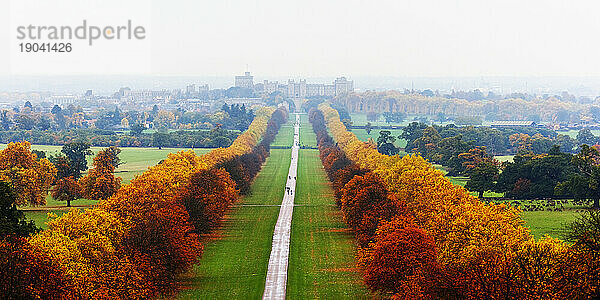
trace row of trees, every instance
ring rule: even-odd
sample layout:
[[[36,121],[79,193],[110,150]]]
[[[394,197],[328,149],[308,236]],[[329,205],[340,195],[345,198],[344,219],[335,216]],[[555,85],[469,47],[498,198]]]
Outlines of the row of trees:
[[[85,112],[81,106],[68,105],[65,109],[58,105],[54,105],[50,111],[39,106],[33,106],[28,100],[23,107],[16,107],[11,110],[0,110],[0,131],[11,131],[32,130],[45,131],[49,130],[56,131],[89,128],[96,128],[106,130],[114,130],[118,129],[125,130],[129,129],[134,133],[139,133],[150,125],[156,129],[211,129],[220,125],[228,129],[242,131],[247,129],[254,116],[252,110],[238,104],[228,105],[224,104],[221,109],[213,113],[204,113],[184,110],[180,108],[172,111],[162,110],[155,104],[149,111],[139,110],[121,111],[117,106],[113,109],[102,109],[91,112]]]
[[[225,210],[237,197],[239,185],[226,170],[220,166],[237,157],[255,152],[262,154],[262,158],[242,159],[237,166],[245,181],[250,181],[260,167],[256,162],[264,159],[273,136],[287,117],[285,111],[265,108],[259,110],[249,127],[230,147],[217,149],[201,157],[195,155],[193,151],[184,151],[174,154],[122,187],[111,197],[102,201],[92,209],[83,211],[73,210],[49,222],[49,229],[27,239],[5,238],[0,243],[1,268],[5,279],[0,286],[0,290],[10,298],[83,298],[130,299],[168,297],[174,293],[177,287],[177,277],[190,268],[201,255],[202,249],[199,234],[209,231],[219,222]],[[89,173],[94,173],[88,183],[103,184],[101,162],[109,161],[108,156],[103,156]],[[45,284],[37,284],[47,274],[52,277]]]
[[[562,151],[572,153],[577,151],[577,147],[582,144],[595,144],[589,140],[598,141],[588,129],[581,130],[576,140],[566,135],[558,134],[554,131],[542,128],[499,128],[464,126],[459,128],[453,125],[440,126],[434,125],[430,126],[423,123],[413,122],[404,128],[403,132],[398,138],[406,140],[406,152],[417,152],[429,159],[439,160],[450,150],[459,151],[465,148],[469,149],[475,146],[486,147],[492,155],[505,155],[514,154],[524,151],[529,151],[539,154],[548,152],[553,145],[559,145]]]
[[[323,120],[314,114],[311,118],[320,138],[323,164],[331,178],[346,222],[356,231],[359,244],[358,260],[367,285],[373,290],[391,294],[396,299],[443,298],[495,299],[502,298],[536,299],[543,298],[558,298],[565,299],[598,297],[600,258],[597,242],[600,232],[584,220],[570,239],[572,245],[546,236],[537,242],[532,236],[519,215],[519,210],[510,206],[482,203],[462,187],[454,185],[420,156],[410,155],[403,157],[382,155],[370,144],[359,141],[341,122],[336,111],[326,105],[320,105]],[[323,138],[327,133],[326,129],[333,134],[337,147],[331,139]],[[600,214],[590,213],[590,219],[600,219]],[[590,236],[594,236],[594,242],[590,241]]]
[[[388,112],[401,112],[409,114],[434,116],[444,112],[448,117],[463,116],[483,116],[487,120],[531,120],[537,122],[541,121],[557,123],[578,123],[585,118],[596,118],[597,112],[594,108],[595,106],[567,101],[558,97],[552,97],[523,99],[524,95],[515,94],[513,98],[495,98],[478,101],[470,101],[458,98],[449,98],[432,95],[421,95],[413,93],[405,94],[400,91],[367,91],[360,93],[352,93],[340,95],[334,98],[334,104],[344,107],[351,112],[375,112],[379,113]]]
[[[35,130],[25,131],[21,130],[13,131],[0,131],[0,143],[7,143],[26,140],[33,144],[54,145],[63,145],[80,140],[85,140],[93,146],[104,147],[114,146],[119,147],[158,147],[191,148],[207,148],[228,147],[239,134],[239,132],[232,130],[227,130],[219,127],[208,130],[182,130],[171,132],[142,133],[129,135],[118,134],[113,131],[96,129],[79,129],[60,131],[43,131]]]

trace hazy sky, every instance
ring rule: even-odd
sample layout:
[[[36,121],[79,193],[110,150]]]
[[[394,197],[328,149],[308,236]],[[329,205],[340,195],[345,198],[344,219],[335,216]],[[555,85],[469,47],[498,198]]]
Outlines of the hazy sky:
[[[8,0],[0,3],[0,75],[27,74],[133,74],[227,76],[248,70],[263,76],[457,76],[507,75],[512,76],[600,76],[600,31],[600,1],[506,1],[453,1],[449,0],[427,1],[358,1],[354,0],[332,1],[316,0],[294,1],[275,0],[201,1],[49,0]],[[83,18],[98,25],[123,25],[130,19],[135,23],[146,27],[147,39],[140,41],[98,41],[92,47],[81,41],[74,42],[73,53],[19,53],[16,27],[30,25],[80,25]]]

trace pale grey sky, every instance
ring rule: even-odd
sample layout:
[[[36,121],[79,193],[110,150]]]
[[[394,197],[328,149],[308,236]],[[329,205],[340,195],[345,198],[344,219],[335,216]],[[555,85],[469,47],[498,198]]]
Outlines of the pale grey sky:
[[[25,74],[143,74],[168,75],[227,76],[245,71],[247,65],[253,73],[265,76],[446,76],[600,76],[599,34],[600,30],[600,1],[512,0],[493,1],[477,0],[360,1],[356,0],[331,1],[317,0],[294,1],[274,0],[131,1],[119,0],[88,1],[76,0],[9,0],[0,3],[0,75]],[[147,39],[140,41],[99,41],[91,47],[79,41],[74,42],[73,52],[68,54],[19,53],[16,27],[23,25],[80,25],[83,18],[98,25],[122,25],[129,19],[147,28]]]

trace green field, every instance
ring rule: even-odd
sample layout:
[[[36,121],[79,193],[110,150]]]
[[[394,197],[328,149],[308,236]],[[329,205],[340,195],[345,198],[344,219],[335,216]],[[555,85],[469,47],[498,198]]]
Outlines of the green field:
[[[260,299],[264,288],[274,226],[278,217],[290,161],[291,149],[271,149],[271,154],[251,188],[251,195],[244,197],[228,212],[223,226],[214,233],[204,237],[205,245],[203,257],[188,275],[182,279],[183,288],[178,297],[184,299]],[[300,155],[296,203],[293,216],[287,294],[289,299],[306,298],[368,298],[369,294],[356,271],[354,255],[355,247],[353,235],[346,228],[334,203],[333,195],[318,156],[318,150],[302,149]],[[290,123],[284,125],[276,138],[276,146],[291,146],[293,131]],[[302,116],[301,136],[311,137],[312,141],[304,138],[301,142],[307,146],[316,146],[315,136],[306,116]]]
[[[569,130],[563,131],[557,131],[558,134],[561,134],[569,136],[572,138],[576,138],[576,137],[579,132],[579,130],[573,129]],[[600,136],[600,130],[590,130],[592,134],[596,136]]]
[[[188,276],[182,279],[183,290],[178,296],[183,299],[261,299],[264,288],[274,226],[277,220],[284,191],[285,183],[290,163],[291,150],[285,149],[272,149],[270,155],[251,188],[251,195],[243,198],[227,215],[223,226],[213,234],[204,238],[205,247],[203,256],[198,264],[192,270]]]
[[[342,221],[341,213],[335,205],[334,195],[318,156],[318,150],[302,149],[299,155],[299,163],[297,189],[291,229],[291,240],[287,292],[287,299],[367,299],[372,297],[364,284],[355,264],[355,253],[356,247],[353,234]],[[311,124],[303,124],[307,128]]]
[[[287,123],[282,125],[275,139],[271,145],[271,147],[281,148],[284,147],[291,147],[293,142],[293,124],[289,122]],[[294,118],[296,117],[290,116],[290,121],[292,117]]]
[[[309,123],[307,114],[301,114],[300,141],[300,145],[302,146],[313,147],[317,147],[316,135],[313,130],[312,125]]]

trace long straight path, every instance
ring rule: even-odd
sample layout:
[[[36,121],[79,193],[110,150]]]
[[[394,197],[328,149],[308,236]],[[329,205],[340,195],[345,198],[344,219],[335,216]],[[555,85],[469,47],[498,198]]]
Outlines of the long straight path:
[[[280,210],[277,222],[275,226],[265,285],[263,299],[285,299],[290,243],[290,235],[296,185],[297,168],[298,164],[300,115],[296,114],[296,121],[294,125],[294,136],[291,154],[291,161],[283,199]]]

